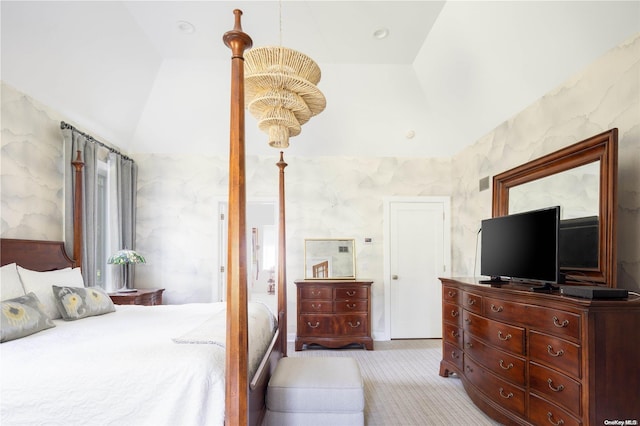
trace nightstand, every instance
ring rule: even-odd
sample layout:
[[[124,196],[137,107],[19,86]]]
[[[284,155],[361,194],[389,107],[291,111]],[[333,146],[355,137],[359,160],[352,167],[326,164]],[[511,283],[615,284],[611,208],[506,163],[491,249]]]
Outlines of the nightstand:
[[[134,292],[108,293],[114,304],[121,305],[143,305],[145,306],[162,305],[162,294],[165,289],[138,289]]]

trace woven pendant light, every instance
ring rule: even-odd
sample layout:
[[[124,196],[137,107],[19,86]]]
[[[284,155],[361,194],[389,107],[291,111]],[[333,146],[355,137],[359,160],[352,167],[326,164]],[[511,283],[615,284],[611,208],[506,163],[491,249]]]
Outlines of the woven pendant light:
[[[320,68],[311,58],[295,50],[279,46],[277,47],[259,47],[248,50],[245,54],[245,100],[250,113],[257,119],[259,128],[269,134],[269,145],[276,148],[285,148],[289,146],[289,138],[298,135],[301,131],[301,126],[311,118],[324,110],[326,106],[326,98],[316,86],[321,77]]]

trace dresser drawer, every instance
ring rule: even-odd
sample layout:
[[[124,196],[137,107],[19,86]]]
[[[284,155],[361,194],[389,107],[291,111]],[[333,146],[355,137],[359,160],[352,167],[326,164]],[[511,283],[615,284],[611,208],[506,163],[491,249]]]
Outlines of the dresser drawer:
[[[524,329],[489,319],[464,311],[463,314],[463,326],[466,336],[468,332],[481,339],[492,344],[498,348],[507,351],[520,355],[524,355]]]
[[[497,403],[520,415],[524,415],[525,411],[525,393],[524,389],[513,385],[506,381],[501,379],[492,373],[475,361],[465,352],[464,359],[464,376],[484,393]]]
[[[442,292],[443,301],[446,302],[454,304],[460,304],[460,296],[462,292],[457,289],[451,287],[445,286],[443,286],[443,294]]]
[[[460,326],[462,325],[462,313],[463,309],[459,306],[448,303],[443,303],[443,320],[449,322],[456,324]]]
[[[443,328],[443,337],[446,342],[449,342],[461,348],[463,344],[463,333],[462,329],[457,326],[452,324],[444,323]]]
[[[449,343],[445,342],[443,346],[443,359],[452,363],[462,372],[463,366],[463,351],[457,347]]]
[[[303,299],[324,299],[333,300],[332,288],[325,286],[326,287],[314,286],[305,286],[300,289],[300,294]]]
[[[537,306],[507,301],[496,298],[484,297],[483,302],[483,314],[488,317],[496,320],[508,322],[514,322],[562,337],[568,337],[576,340],[580,338],[580,317],[578,314]]]
[[[340,300],[361,299],[368,299],[368,288],[361,287],[357,288],[335,288],[335,300]]]
[[[581,366],[580,346],[560,338],[532,331],[530,332],[529,349],[531,360],[539,362],[577,378],[581,378],[580,364]]]
[[[531,362],[529,366],[530,386],[531,391],[536,393],[542,395],[556,403],[563,406],[577,416],[580,415],[581,388],[580,383],[554,370],[535,363]]]
[[[307,336],[363,336],[368,335],[368,323],[366,315],[300,315],[298,323],[298,335]]]
[[[333,312],[333,302],[329,300],[303,300],[300,304],[300,309],[301,313],[329,313]]]
[[[368,300],[355,300],[353,301],[335,301],[335,313],[358,312],[368,312]]]
[[[470,335],[465,335],[464,340],[464,346],[465,352],[484,366],[498,375],[518,385],[524,386],[525,382],[525,369],[526,363],[524,359],[502,351],[495,349]]]
[[[482,313],[482,297],[478,295],[464,291],[463,294],[461,304],[464,308],[470,311],[477,313]]]
[[[532,424],[543,425],[581,426],[582,422],[574,417],[564,410],[549,402],[530,393],[529,402],[529,420]]]

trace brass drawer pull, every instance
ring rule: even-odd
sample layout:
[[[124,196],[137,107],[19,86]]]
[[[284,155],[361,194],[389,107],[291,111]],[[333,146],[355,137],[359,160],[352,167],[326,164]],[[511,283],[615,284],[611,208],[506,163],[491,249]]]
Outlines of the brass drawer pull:
[[[455,317],[459,316],[459,312],[456,310],[452,310],[451,312],[451,316],[454,317]]]
[[[553,381],[550,377],[547,381],[548,381],[548,385],[551,390],[555,392],[559,392],[563,390],[564,388],[564,387],[561,383],[559,386],[555,387],[553,385]]]
[[[473,343],[469,342],[465,343],[465,345],[467,348],[471,348],[473,347]]]
[[[501,368],[505,370],[509,370],[514,367],[513,363],[509,363],[506,367],[504,364],[504,361],[501,359],[500,358],[499,364]]]
[[[501,387],[499,390],[499,392],[500,396],[506,399],[508,399],[513,398],[514,394],[511,392],[505,395],[504,393],[504,389]]]
[[[457,353],[456,351],[452,351],[451,353],[451,357],[454,359],[459,359],[460,357]]]
[[[318,321],[314,324],[316,325],[312,325],[310,321],[308,321],[307,324],[309,327],[314,328],[318,328],[320,324],[320,322]]]
[[[490,309],[491,307],[491,311],[498,313],[503,311],[503,307],[501,306],[497,307],[493,304],[491,304]]]
[[[548,412],[547,415],[548,420],[552,425],[556,426],[560,426],[564,424],[564,420],[560,419],[556,422],[553,421],[553,414],[550,412]]]
[[[450,333],[453,338],[455,338],[459,337],[459,334],[457,330],[451,330],[451,333]]]
[[[504,337],[501,331],[498,331],[498,338],[503,341],[506,341],[512,338],[512,335],[510,334],[508,334],[505,336]]]
[[[346,294],[351,297],[354,297],[352,296],[356,295],[356,291],[354,290],[352,291],[347,291]]]
[[[471,324],[471,319],[467,318],[464,319],[464,320],[466,324]]]
[[[346,307],[350,309],[355,309],[357,305],[358,304],[352,303],[354,304],[346,304]]]
[[[456,292],[450,291],[448,293],[448,297],[451,298],[455,297],[457,294]]]
[[[469,366],[467,364],[466,369],[466,371],[471,373],[472,371],[473,373],[473,369]]]
[[[321,295],[321,291],[320,290],[316,291],[314,290],[312,290],[310,291],[312,296],[317,296]]]
[[[467,302],[469,305],[474,305],[476,301],[474,300],[476,299],[468,299]]]
[[[323,304],[318,304],[317,306],[314,302],[311,306],[312,306],[312,308],[317,310],[321,309],[322,305]]]
[[[565,319],[561,324],[556,316],[553,317],[553,322],[556,327],[561,328],[567,327],[569,323],[569,321]]]
[[[350,321],[349,320],[348,325],[349,325],[353,328],[356,328],[360,326],[361,324],[360,320],[359,322],[358,320],[355,325]]]
[[[552,352],[553,350],[552,346],[550,345],[547,346],[547,351],[551,356],[558,357],[563,355],[564,353],[564,351],[562,349],[556,352]]]

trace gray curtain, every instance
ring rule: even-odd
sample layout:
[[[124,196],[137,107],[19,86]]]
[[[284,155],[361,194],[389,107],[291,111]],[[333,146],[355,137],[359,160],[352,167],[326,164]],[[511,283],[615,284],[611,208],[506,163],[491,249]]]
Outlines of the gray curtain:
[[[73,253],[73,203],[75,183],[75,169],[71,163],[76,157],[76,153],[80,151],[83,164],[83,209],[82,274],[87,286],[95,286],[97,249],[96,242],[97,216],[98,149],[108,149],[91,138],[73,129],[63,128],[65,159],[65,246],[70,257]],[[137,176],[137,166],[134,161],[114,152],[110,152],[108,158],[110,173],[109,179],[111,184],[109,189],[112,195],[111,202],[116,204],[108,207],[108,218],[112,235],[107,237],[110,242],[109,253],[125,248],[135,249],[135,236]],[[133,270],[128,278],[133,281]]]

